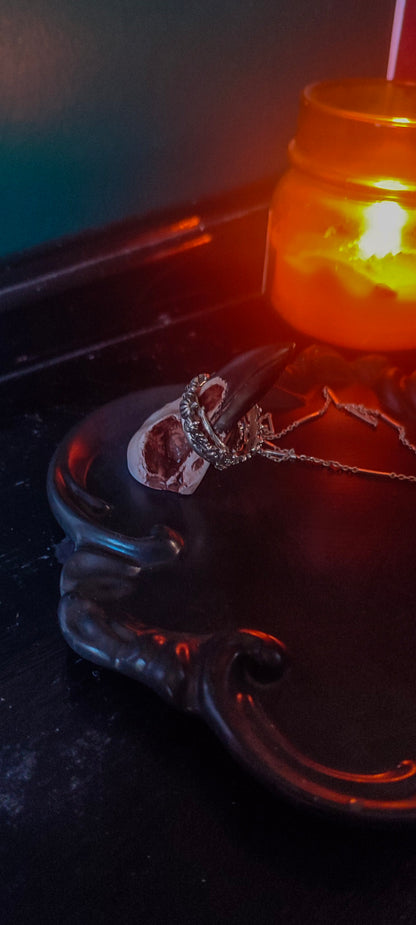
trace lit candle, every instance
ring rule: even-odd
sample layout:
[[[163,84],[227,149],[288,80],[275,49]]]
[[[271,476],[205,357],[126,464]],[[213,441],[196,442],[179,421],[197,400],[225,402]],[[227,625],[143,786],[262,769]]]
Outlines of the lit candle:
[[[360,349],[404,349],[416,346],[416,84],[349,80],[329,82],[307,88],[303,97],[298,133],[290,147],[292,166],[278,186],[272,203],[269,234],[269,280],[271,300],[278,311],[290,324],[317,339]]]

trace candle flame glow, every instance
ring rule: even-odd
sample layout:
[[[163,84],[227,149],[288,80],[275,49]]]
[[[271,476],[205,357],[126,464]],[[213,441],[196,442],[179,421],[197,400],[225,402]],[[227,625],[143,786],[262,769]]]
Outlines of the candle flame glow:
[[[412,188],[407,184],[399,180],[386,178],[377,181],[373,181],[373,186],[383,189],[387,190],[396,191],[407,191]]]
[[[388,255],[396,255],[402,250],[402,232],[407,220],[407,212],[397,202],[385,200],[386,201],[377,202],[366,208],[364,214],[365,230],[358,242],[360,255],[364,260],[373,257],[382,258]]]

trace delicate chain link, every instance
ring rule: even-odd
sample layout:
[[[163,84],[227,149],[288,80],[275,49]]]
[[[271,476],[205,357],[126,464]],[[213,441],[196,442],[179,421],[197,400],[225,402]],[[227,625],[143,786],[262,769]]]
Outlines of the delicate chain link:
[[[307,463],[337,472],[348,474],[369,476],[416,483],[416,475],[369,469],[342,463],[336,460],[328,460],[303,453],[299,455],[293,448],[287,449],[276,446],[277,442],[300,427],[323,417],[327,412],[332,403],[337,410],[345,412],[358,418],[373,428],[378,427],[378,421],[382,421],[396,431],[400,443],[416,456],[416,447],[407,437],[405,427],[380,410],[368,408],[362,404],[346,403],[340,402],[330,388],[324,387],[323,391],[324,403],[321,408],[292,422],[276,434],[271,416],[268,412],[260,419],[260,426],[263,436],[263,441],[257,453],[276,462],[281,462],[294,460]]]
[[[416,483],[416,475],[369,469],[301,453],[297,453],[294,448],[285,448],[278,445],[279,441],[303,426],[323,417],[332,405],[338,410],[353,416],[375,429],[380,420],[397,433],[399,443],[416,456],[416,446],[408,438],[404,426],[380,410],[368,408],[364,404],[342,403],[330,388],[325,386],[323,390],[324,403],[319,409],[292,422],[278,432],[275,429],[271,412],[264,412],[256,405],[241,420],[238,425],[239,438],[237,446],[230,447],[217,435],[199,402],[199,390],[209,377],[205,375],[194,378],[185,391],[181,401],[181,416],[184,429],[195,452],[219,469],[224,469],[259,455],[277,463],[296,461],[309,464],[335,472],[354,475],[360,475]],[[253,424],[255,433],[253,440]]]

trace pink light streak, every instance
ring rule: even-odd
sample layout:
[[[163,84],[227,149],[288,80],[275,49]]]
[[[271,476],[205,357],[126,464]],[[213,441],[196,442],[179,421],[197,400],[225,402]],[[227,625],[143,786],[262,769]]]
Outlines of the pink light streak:
[[[392,30],[386,76],[387,80],[392,80],[395,78],[397,62],[400,46],[406,4],[406,0],[396,0],[395,10],[394,14]]]

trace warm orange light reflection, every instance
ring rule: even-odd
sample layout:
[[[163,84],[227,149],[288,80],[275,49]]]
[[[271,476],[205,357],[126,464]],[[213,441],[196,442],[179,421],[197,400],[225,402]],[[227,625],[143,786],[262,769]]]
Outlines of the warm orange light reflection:
[[[71,441],[68,451],[68,467],[71,475],[80,485],[84,485],[90,467],[92,462],[92,457],[90,444],[83,440],[79,435],[77,438]]]
[[[183,232],[192,230],[199,227],[201,220],[199,215],[194,215],[183,219],[171,225],[171,233]]]
[[[162,634],[154,634],[153,637],[154,642],[159,646],[163,646],[166,644],[167,640],[166,636]]]
[[[204,233],[193,239],[184,241],[179,244],[164,249],[162,254],[157,254],[155,259],[163,259],[169,256],[173,256],[177,254],[185,252],[203,245],[211,243],[212,239],[212,235],[208,233]]]
[[[279,185],[272,203],[269,235],[270,299],[279,312],[290,324],[316,339],[361,349],[405,349],[416,346],[416,85],[388,85],[382,81],[335,81],[309,88],[305,91],[298,132],[290,147],[292,166]]]
[[[238,704],[242,705],[243,704],[248,704],[252,707],[254,705],[254,701],[252,695],[248,693],[240,692],[238,692],[236,696],[236,700]]]
[[[175,649],[175,653],[182,665],[189,663],[191,655],[191,647],[190,643],[185,641],[181,641],[176,644]]]

